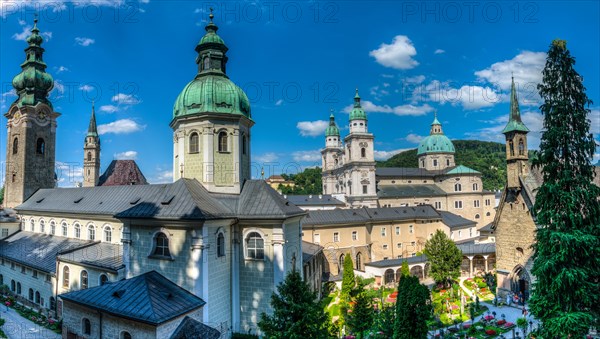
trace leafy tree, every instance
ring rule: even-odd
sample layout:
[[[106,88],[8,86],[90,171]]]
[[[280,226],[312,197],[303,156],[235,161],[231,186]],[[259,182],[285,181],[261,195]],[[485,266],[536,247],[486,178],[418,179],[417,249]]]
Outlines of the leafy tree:
[[[462,260],[462,253],[451,239],[441,230],[437,230],[435,234],[426,242],[424,252],[427,256],[430,263],[430,274],[437,283],[441,283],[445,286],[453,280],[457,279],[460,274],[460,267]]]
[[[0,206],[3,202],[4,196],[5,187],[3,185],[0,189]]]
[[[322,194],[322,173],[321,168],[318,167],[314,168],[307,168],[303,171],[299,173],[295,174],[281,174],[284,179],[293,181],[295,185],[294,187],[285,186],[281,185],[277,188],[284,194]]]
[[[360,277],[357,281],[356,287],[351,292],[353,304],[351,313],[348,313],[346,323],[351,329],[353,333],[358,334],[358,338],[363,338],[366,331],[373,327],[374,313],[372,302],[373,297],[365,289],[365,285]]]
[[[537,277],[530,302],[530,310],[542,323],[540,337],[549,338],[582,338],[589,330],[590,326],[598,326],[600,302],[600,254],[600,188],[592,183],[594,175],[591,160],[596,147],[593,136],[590,132],[589,107],[591,102],[586,95],[581,76],[574,69],[575,59],[566,47],[566,41],[554,40],[548,52],[542,82],[537,86],[544,103],[539,107],[544,116],[544,131],[541,138],[540,150],[534,165],[541,167],[544,181],[537,193],[534,209],[537,221],[542,227],[537,230],[532,273]]]
[[[273,309],[273,315],[261,314],[261,319],[257,325],[267,338],[333,338],[329,331],[329,316],[323,309],[323,305],[317,301],[317,297],[316,293],[311,291],[307,283],[302,278],[298,272],[294,270],[287,275],[285,280],[277,286],[278,293],[273,293],[271,297],[271,305]]]
[[[393,338],[396,339],[423,339],[427,337],[428,328],[426,323],[430,318],[432,313],[432,309],[430,297],[430,292],[428,288],[420,283],[417,277],[409,276],[403,276],[400,280],[398,288],[398,293],[396,305],[396,315]]]

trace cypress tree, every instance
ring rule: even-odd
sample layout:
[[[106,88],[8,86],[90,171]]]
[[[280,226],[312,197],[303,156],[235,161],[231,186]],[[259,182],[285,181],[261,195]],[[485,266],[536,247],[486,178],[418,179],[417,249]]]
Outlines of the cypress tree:
[[[596,146],[593,136],[590,132],[589,107],[591,102],[586,95],[582,77],[574,70],[575,59],[566,47],[566,41],[556,39],[550,46],[543,74],[543,82],[537,87],[544,103],[539,107],[544,116],[544,131],[541,138],[540,150],[533,165],[541,167],[544,182],[537,192],[534,210],[539,227],[536,233],[536,242],[533,246],[534,251],[532,272],[536,279],[530,301],[530,311],[542,322],[540,338],[582,338],[589,330],[590,326],[598,325],[600,299],[599,279],[600,275],[600,189],[592,183],[594,172],[591,162]]]
[[[428,288],[420,283],[417,277],[403,275],[400,280],[398,288],[398,293],[396,305],[396,314],[393,339],[423,339],[427,338],[428,329],[427,322],[431,317],[432,309],[430,297],[430,292]]]

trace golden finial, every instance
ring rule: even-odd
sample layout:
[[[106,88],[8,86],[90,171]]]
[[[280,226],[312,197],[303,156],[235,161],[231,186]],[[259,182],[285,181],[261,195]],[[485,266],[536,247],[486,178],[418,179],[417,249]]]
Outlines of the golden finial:
[[[209,8],[210,12],[209,17],[210,18],[210,22],[213,23],[214,14],[213,13],[213,8],[211,7]]]

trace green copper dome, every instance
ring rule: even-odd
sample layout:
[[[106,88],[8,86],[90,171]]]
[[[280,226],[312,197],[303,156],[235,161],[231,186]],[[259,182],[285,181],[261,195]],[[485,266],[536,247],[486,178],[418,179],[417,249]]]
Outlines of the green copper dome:
[[[187,84],[177,98],[173,110],[173,118],[200,113],[220,113],[242,115],[251,118],[250,105],[248,98],[244,91],[227,78],[219,75],[205,75],[196,77],[194,80]]]
[[[340,131],[336,123],[335,124],[335,119],[333,113],[330,116],[330,122],[328,127],[326,128],[325,135],[327,137],[331,136],[335,136],[339,137],[340,135]]]
[[[356,89],[356,93],[354,99],[354,106],[350,114],[349,120],[367,120],[367,117],[365,112],[361,106],[360,100],[361,100],[359,95],[358,93],[358,89]]]
[[[449,138],[444,135],[441,126],[441,124],[437,118],[437,111],[434,116],[434,120],[431,125],[430,135],[424,138],[420,143],[417,151],[417,155],[432,153],[455,153],[455,149],[453,144]]]

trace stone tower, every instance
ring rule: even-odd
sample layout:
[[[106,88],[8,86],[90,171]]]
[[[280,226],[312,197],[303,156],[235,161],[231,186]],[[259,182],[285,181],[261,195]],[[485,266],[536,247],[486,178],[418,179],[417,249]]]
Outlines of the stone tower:
[[[8,129],[7,133],[5,187],[4,206],[9,207],[15,207],[27,199],[37,190],[43,188],[53,188],[55,184],[55,145],[57,118],[60,114],[55,112],[48,96],[54,85],[52,76],[45,72],[47,66],[43,60],[44,50],[41,46],[43,40],[37,25],[37,18],[29,36],[26,40],[29,46],[25,49],[26,60],[21,64],[22,72],[15,76],[12,83],[18,97],[10,106],[6,115]]]
[[[193,80],[186,85],[176,100],[173,111],[173,118],[170,125],[174,132],[174,141],[173,176],[174,180],[181,178],[195,178],[211,192],[238,194],[245,180],[250,179],[250,130],[254,123],[251,117],[250,103],[245,93],[227,77],[226,70],[228,48],[221,37],[216,33],[218,28],[213,22],[213,15],[211,11],[210,21],[205,28],[206,32],[196,47],[198,71]]]
[[[437,111],[431,124],[430,135],[426,137],[420,142],[417,153],[418,157],[419,168],[429,170],[441,170],[455,166],[455,158],[454,160],[455,149],[450,139],[444,135],[441,124],[437,118]]]
[[[505,136],[506,140],[507,177],[507,185],[508,189],[521,187],[519,176],[528,174],[529,169],[528,164],[527,135],[529,130],[523,123],[521,119],[519,106],[513,77],[512,81],[509,120],[506,126],[502,132]]]
[[[340,136],[340,132],[334,117],[333,112],[331,112],[329,125],[326,130],[325,137],[325,148],[321,150],[322,158],[322,165],[323,173],[322,177],[323,193],[326,194],[332,194],[341,193],[340,188],[335,176],[334,171],[343,165],[343,148]]]
[[[87,134],[84,143],[84,165],[83,167],[84,171],[83,175],[84,179],[83,184],[84,187],[92,187],[97,185],[100,174],[100,154],[101,148],[100,139],[97,130],[94,105],[92,103],[92,111]]]
[[[349,117],[349,128],[350,132],[345,138],[345,179],[347,202],[353,207],[361,207],[359,206],[373,207],[377,207],[377,200],[375,174],[374,145],[374,138],[373,134],[368,132],[367,123],[367,116],[361,105],[361,101],[357,88],[354,100],[354,106]]]

